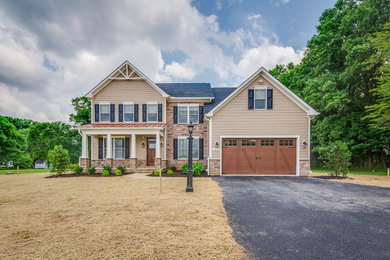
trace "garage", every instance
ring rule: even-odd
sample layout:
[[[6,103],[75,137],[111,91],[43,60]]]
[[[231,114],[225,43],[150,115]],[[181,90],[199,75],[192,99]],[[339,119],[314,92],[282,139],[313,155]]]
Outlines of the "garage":
[[[269,175],[295,175],[296,173],[297,152],[296,143],[296,138],[222,138],[222,174],[246,174]]]

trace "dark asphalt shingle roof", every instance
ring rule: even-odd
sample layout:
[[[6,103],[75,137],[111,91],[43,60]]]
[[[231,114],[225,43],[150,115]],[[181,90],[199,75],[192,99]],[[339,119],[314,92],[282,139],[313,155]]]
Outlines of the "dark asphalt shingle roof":
[[[237,88],[212,88],[214,99],[212,102],[213,103],[205,104],[205,112],[207,113],[210,111],[221,102]]]
[[[210,97],[210,98],[214,97],[212,90],[211,92],[211,87],[210,83],[156,83],[156,85],[169,95],[173,97]]]

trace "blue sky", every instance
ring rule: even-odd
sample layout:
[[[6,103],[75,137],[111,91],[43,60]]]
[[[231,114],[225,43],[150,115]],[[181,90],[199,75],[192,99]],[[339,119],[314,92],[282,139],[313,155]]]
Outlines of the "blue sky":
[[[85,94],[125,60],[129,60],[155,82],[208,82],[215,86],[236,87],[261,66],[271,70],[276,64],[299,63],[303,56],[306,43],[315,33],[319,17],[325,9],[333,7],[336,1],[324,0],[320,1],[298,0],[219,0],[215,1],[199,0],[145,0],[141,1],[121,0],[112,1],[72,0],[63,1],[25,0],[14,1],[0,0],[0,103],[0,114],[43,121],[67,121],[72,110],[71,99]]]

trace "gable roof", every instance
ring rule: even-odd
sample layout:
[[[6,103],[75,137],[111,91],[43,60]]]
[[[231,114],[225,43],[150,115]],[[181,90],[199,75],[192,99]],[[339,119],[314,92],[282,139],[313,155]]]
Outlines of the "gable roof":
[[[274,77],[263,67],[262,67],[254,73],[237,88],[231,93],[221,102],[219,103],[206,114],[206,116],[211,117],[224,106],[232,100],[236,96],[255,80],[259,75],[261,75],[283,94],[286,96],[303,110],[310,116],[314,116],[319,114],[319,113],[299,97]]]
[[[210,83],[156,83],[156,85],[162,89],[165,92],[172,97],[183,98],[203,98],[214,99],[214,96],[212,90],[211,92],[211,87]]]
[[[230,88],[224,87],[226,88],[211,88],[214,98],[214,100],[210,103],[205,104],[205,112],[207,113],[210,111],[221,102],[230,94],[237,88]]]
[[[122,80],[137,80],[142,79],[144,80],[152,87],[164,97],[170,96],[166,93],[160,88],[151,80],[132,64],[127,60],[126,60],[118,67],[86,94],[84,95],[88,98],[92,98],[95,95],[111,82],[111,81],[115,79]]]

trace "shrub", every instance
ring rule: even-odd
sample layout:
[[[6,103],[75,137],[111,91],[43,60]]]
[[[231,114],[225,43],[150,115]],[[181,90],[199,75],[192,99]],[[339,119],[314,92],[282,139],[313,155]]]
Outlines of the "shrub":
[[[119,167],[118,165],[117,170],[121,170],[122,173],[126,173],[126,167],[120,166]]]
[[[177,171],[177,167],[176,166],[172,166],[171,165],[170,170],[175,171]]]
[[[181,168],[181,170],[184,171],[182,172],[186,174],[188,170],[188,163],[186,163],[182,165]]]
[[[26,153],[19,156],[14,160],[13,161],[13,165],[16,169],[16,166],[19,166],[21,168],[26,168],[24,169],[32,168],[33,166],[33,161],[29,154]]]
[[[167,174],[172,175],[174,174],[174,171],[170,169],[170,170],[167,171]]]
[[[322,147],[318,149],[320,155],[319,159],[324,160],[326,170],[329,170],[331,176],[337,176],[341,174],[345,177],[349,171],[348,167],[350,166],[351,153],[348,148],[346,143],[341,141],[337,141],[332,144],[326,147]]]
[[[201,174],[204,169],[203,165],[200,163],[193,163],[192,166],[194,175],[201,175]]]
[[[192,163],[192,168],[194,176],[195,175],[200,175],[201,173],[204,169],[201,163]],[[184,164],[183,164],[181,168],[183,172],[184,173],[186,174],[188,170],[188,164],[186,163]]]
[[[73,171],[76,175],[80,175],[83,171],[83,168],[79,166],[75,166],[77,167],[74,167]]]
[[[95,174],[96,170],[95,166],[92,166],[88,168],[87,171],[88,174]]]
[[[119,169],[118,168],[115,172],[116,177],[117,176],[121,176],[122,175],[122,171]]]
[[[61,175],[67,168],[69,164],[69,154],[67,150],[63,149],[62,145],[56,145],[52,151],[51,149],[48,153],[48,163],[50,167],[51,165],[51,172],[57,172],[58,175]]]
[[[160,170],[155,170],[154,173],[155,176],[159,176],[160,174]]]
[[[103,170],[107,170],[109,173],[110,175],[112,172],[112,167],[107,165],[108,166],[103,166]]]
[[[109,176],[110,174],[111,173],[107,170],[103,170],[101,177],[102,176]]]

